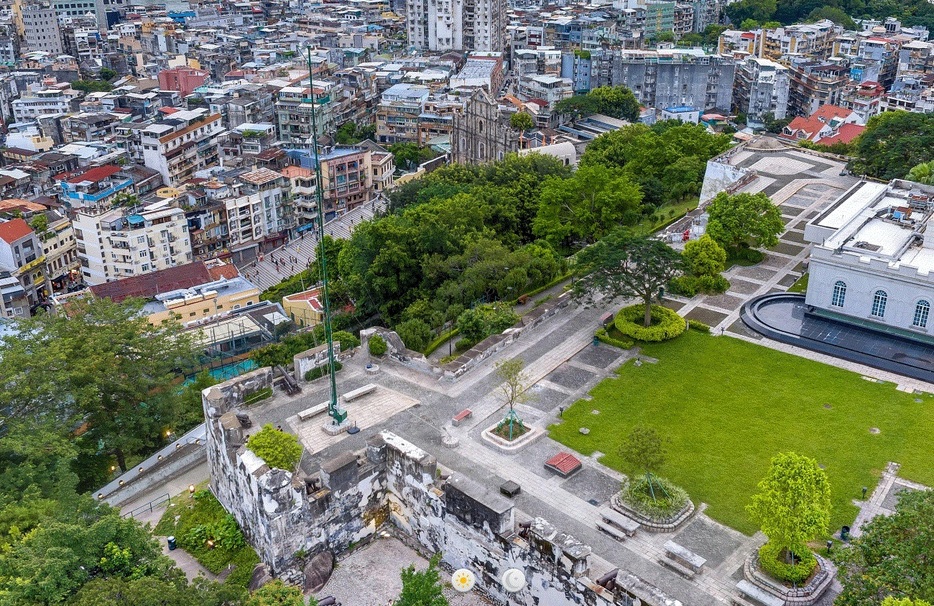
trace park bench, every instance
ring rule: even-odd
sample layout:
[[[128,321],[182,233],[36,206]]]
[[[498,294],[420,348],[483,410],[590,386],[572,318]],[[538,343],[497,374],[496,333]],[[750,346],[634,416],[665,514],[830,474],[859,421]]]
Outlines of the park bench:
[[[328,410],[329,402],[325,402],[300,411],[298,414],[298,416],[301,421],[305,421],[314,417]]]
[[[765,591],[747,580],[743,579],[737,583],[736,588],[743,597],[734,596],[732,601],[739,606],[784,606],[785,601],[781,598]]]
[[[457,426],[464,420],[468,418],[472,417],[472,409],[465,409],[454,415],[452,419],[452,425]]]
[[[664,544],[665,553],[666,557],[659,560],[661,564],[673,570],[686,578],[691,579],[695,574],[700,572],[706,561],[704,558],[694,553],[682,546],[670,540]]]
[[[621,530],[628,536],[633,536],[640,526],[638,522],[619,512],[609,507],[604,507],[600,512],[602,519]]]
[[[620,541],[624,541],[627,537],[626,533],[622,530],[611,524],[603,521],[596,521],[596,527],[601,530]]]
[[[363,396],[374,392],[377,388],[377,384],[367,384],[367,385],[343,394],[343,398],[344,402],[350,402]]]

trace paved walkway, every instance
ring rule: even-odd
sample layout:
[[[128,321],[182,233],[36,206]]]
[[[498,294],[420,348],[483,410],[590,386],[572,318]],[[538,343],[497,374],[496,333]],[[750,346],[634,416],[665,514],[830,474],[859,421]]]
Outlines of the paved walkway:
[[[262,260],[257,259],[241,267],[241,274],[264,291],[285,279],[301,272],[316,260],[318,242],[316,233],[304,232],[303,236],[293,238],[289,243],[263,255]],[[335,238],[349,239],[353,229],[363,221],[372,218],[374,214],[385,209],[385,199],[378,198],[325,223],[325,233]]]
[[[925,490],[929,487],[898,477],[899,464],[890,461],[879,482],[868,500],[864,501],[854,500],[854,504],[860,508],[851,530],[851,536],[856,537],[861,536],[864,525],[877,515],[893,515],[898,499],[898,495],[904,491]]]

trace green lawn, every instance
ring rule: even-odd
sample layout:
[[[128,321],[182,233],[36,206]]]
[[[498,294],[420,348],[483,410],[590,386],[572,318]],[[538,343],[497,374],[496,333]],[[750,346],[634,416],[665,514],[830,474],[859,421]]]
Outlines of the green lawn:
[[[563,413],[563,422],[550,428],[552,437],[586,455],[600,450],[603,464],[625,472],[629,471],[616,453],[621,440],[637,423],[654,427],[670,438],[668,462],[661,473],[686,489],[696,503],[708,502],[708,515],[749,535],[757,529],[743,511],[774,454],[790,450],[816,458],[825,468],[831,482],[833,503],[832,529],[853,521],[857,510],[850,500],[860,498],[863,485],[872,490],[888,460],[902,464],[901,476],[934,486],[931,446],[934,441],[934,398],[897,392],[895,385],[870,382],[853,373],[732,338],[713,337],[691,330],[672,342],[643,345],[643,354],[659,359],[658,364],[624,365],[616,378],[605,380],[592,391],[593,401],[579,401]],[[579,434],[579,427],[590,427],[590,435]],[[882,430],[878,435],[869,433],[872,427]]]
[[[807,289],[809,277],[809,273],[805,273],[799,278],[788,288],[787,292],[792,293],[805,293]]]

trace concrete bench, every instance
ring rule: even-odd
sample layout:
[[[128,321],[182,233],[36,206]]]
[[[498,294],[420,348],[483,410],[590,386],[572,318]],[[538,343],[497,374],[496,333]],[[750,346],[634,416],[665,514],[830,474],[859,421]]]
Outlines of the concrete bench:
[[[669,557],[659,558],[658,562],[662,565],[676,572],[687,579],[691,579],[696,575],[695,571],[688,567]]]
[[[601,521],[597,521],[596,526],[598,529],[603,531],[620,541],[624,541],[627,537],[626,533],[622,530],[618,528],[611,524]]]
[[[785,601],[781,598],[765,591],[747,580],[743,579],[736,584],[737,590],[749,601],[756,605],[767,606],[784,606]]]
[[[326,402],[316,405],[299,412],[298,416],[301,421],[305,421],[314,417],[327,411],[329,406],[329,402]]]
[[[638,522],[611,508],[607,507],[600,510],[601,518],[620,529],[629,536],[633,536],[640,526]]]
[[[664,548],[667,556],[692,570],[694,572],[700,572],[706,561],[704,558],[694,553],[682,546],[670,540],[665,543]]]
[[[455,415],[452,419],[452,424],[455,426],[459,426],[460,422],[468,418],[472,417],[472,410],[468,409],[464,409]]]
[[[343,394],[342,399],[343,397],[344,402],[350,402],[363,396],[374,392],[377,388],[377,384],[369,384],[362,387]]]

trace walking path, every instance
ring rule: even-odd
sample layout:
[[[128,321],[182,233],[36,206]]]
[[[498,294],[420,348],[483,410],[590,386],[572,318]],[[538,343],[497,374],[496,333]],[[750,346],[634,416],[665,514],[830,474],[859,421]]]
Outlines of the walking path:
[[[288,243],[241,267],[241,274],[262,290],[265,290],[302,271],[316,260],[318,242],[317,231],[313,232],[304,232],[301,236],[294,238]],[[369,219],[386,208],[386,199],[378,198],[333,219],[325,224],[325,234],[335,238],[349,239],[354,228],[362,222]]]

